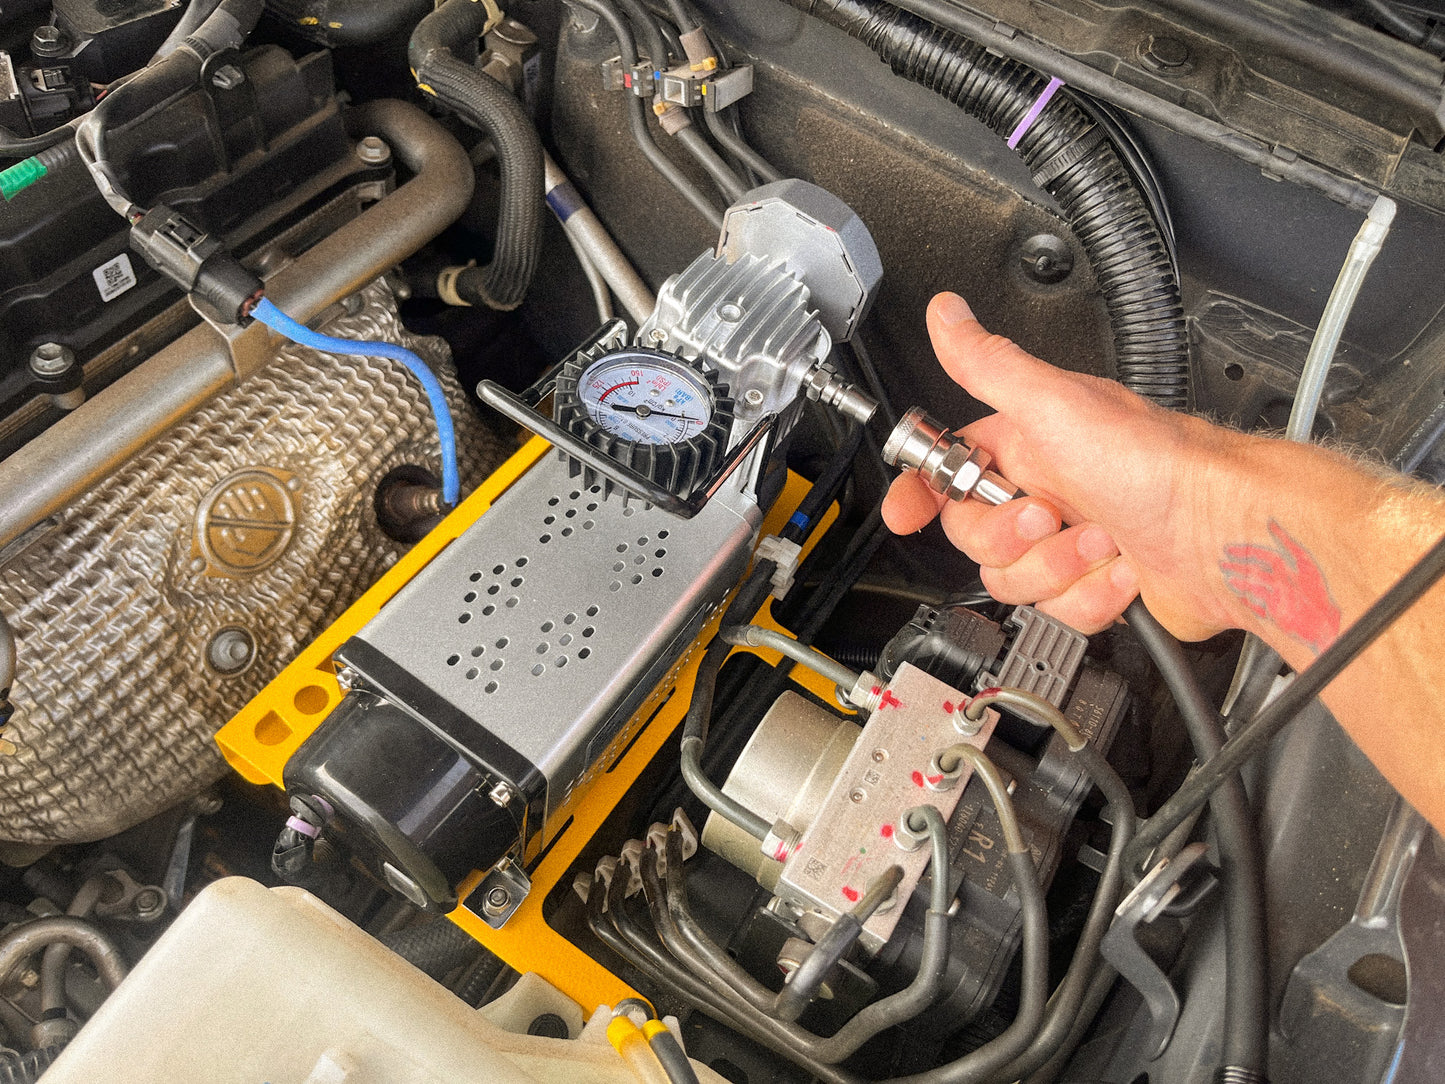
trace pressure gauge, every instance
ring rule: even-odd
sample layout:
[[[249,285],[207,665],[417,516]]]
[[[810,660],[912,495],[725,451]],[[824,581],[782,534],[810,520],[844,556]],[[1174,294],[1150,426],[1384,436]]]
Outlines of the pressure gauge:
[[[556,382],[555,418],[569,430],[616,461],[643,474],[678,495],[686,495],[715,468],[725,451],[732,422],[733,404],[713,372],[689,360],[661,351],[639,347],[611,350],[596,347],[579,351],[563,365]]]
[[[678,444],[704,433],[713,414],[713,391],[703,374],[679,358],[656,351],[637,349],[607,355],[584,370],[576,390],[591,420],[603,430],[627,441],[651,444]]]

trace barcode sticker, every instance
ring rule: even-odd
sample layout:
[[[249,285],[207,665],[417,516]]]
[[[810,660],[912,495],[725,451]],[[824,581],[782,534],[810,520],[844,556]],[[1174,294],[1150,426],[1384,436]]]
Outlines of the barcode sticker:
[[[136,285],[137,281],[127,254],[121,253],[92,272],[102,300],[108,302],[124,293]]]

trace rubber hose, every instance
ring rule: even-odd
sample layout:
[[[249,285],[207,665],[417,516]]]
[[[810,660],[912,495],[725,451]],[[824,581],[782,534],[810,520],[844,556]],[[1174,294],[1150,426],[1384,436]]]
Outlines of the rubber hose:
[[[1018,140],[1016,148],[1042,188],[1054,197],[1089,258],[1103,294],[1113,334],[1117,377],[1124,385],[1167,408],[1186,408],[1190,383],[1188,341],[1179,289],[1166,243],[1142,193],[1103,132],[1075,103],[1056,93]],[[1010,137],[1047,90],[1047,80],[1037,72],[1013,60],[989,53],[983,46],[878,0],[787,0],[793,6],[845,31],[873,49],[897,74],[940,94],[1002,136]]]
[[[328,47],[369,45],[384,41],[415,25],[434,9],[433,0],[267,0],[267,6],[275,17],[308,39]]]
[[[1218,847],[1225,900],[1226,959],[1224,1005],[1223,1067],[1242,1072],[1264,1072],[1267,1057],[1269,1010],[1267,930],[1260,845],[1243,780],[1236,771],[1210,799]],[[1137,599],[1125,612],[1129,627],[1149,653],[1174,697],[1198,760],[1203,763],[1214,758],[1225,743],[1224,725],[1201,691],[1178,642]]]
[[[487,135],[493,141],[501,174],[500,212],[493,258],[485,268],[467,268],[456,275],[452,287],[463,301],[505,311],[519,307],[532,281],[540,252],[544,185],[543,154],[539,136],[521,104],[503,85],[457,58],[452,51],[476,40],[487,22],[487,7],[471,0],[450,0],[420,22],[411,38],[407,55],[421,88],[455,111],[461,118]]]
[[[481,947],[478,942],[447,918],[443,917],[393,932],[380,938],[381,943],[435,980],[441,981],[445,976],[471,961]]]
[[[22,1054],[17,1062],[0,1062],[0,1084],[35,1084],[40,1080],[42,1073],[52,1065],[63,1048],[59,1046],[52,1046]]]
[[[154,53],[150,63],[154,63],[175,50],[183,41],[198,29],[219,5],[220,0],[190,0],[189,4],[176,25]]]

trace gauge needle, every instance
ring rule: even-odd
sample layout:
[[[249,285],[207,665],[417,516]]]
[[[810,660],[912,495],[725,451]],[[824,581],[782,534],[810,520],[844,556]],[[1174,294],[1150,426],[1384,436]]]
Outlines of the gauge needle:
[[[633,413],[643,418],[654,416],[679,419],[691,422],[695,424],[702,424],[699,420],[686,415],[666,412],[654,409],[647,404],[631,405],[613,403],[608,406],[615,411],[623,411]]]

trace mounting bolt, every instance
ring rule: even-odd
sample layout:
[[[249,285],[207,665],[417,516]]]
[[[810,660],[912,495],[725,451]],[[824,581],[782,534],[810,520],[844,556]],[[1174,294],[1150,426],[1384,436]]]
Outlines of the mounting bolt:
[[[212,669],[224,675],[236,674],[246,669],[254,658],[256,649],[254,640],[248,631],[239,627],[229,627],[216,632],[207,647],[206,660]]]
[[[1190,63],[1191,55],[1188,45],[1181,39],[1165,35],[1151,35],[1141,43],[1138,50],[1139,56],[1145,67],[1157,72],[1177,72]]]
[[[489,793],[490,800],[499,807],[507,807],[516,795],[512,786],[504,781],[496,784]]]
[[[53,380],[66,374],[76,363],[75,353],[68,347],[54,342],[47,342],[36,347],[32,353],[29,362],[32,372],[39,377]]]
[[[483,905],[484,912],[494,917],[504,913],[511,903],[512,897],[508,889],[502,886],[495,886],[487,892]]]
[[[336,670],[336,679],[338,686],[343,693],[348,692],[351,690],[358,676],[356,671],[352,668],[348,666],[342,666]]]
[[[743,398],[746,404],[752,407],[757,407],[761,406],[765,398],[764,394],[760,389],[754,388],[749,388],[744,394]]]
[[[1028,277],[1041,284],[1054,284],[1062,281],[1071,273],[1074,263],[1074,255],[1067,242],[1054,234],[1037,234],[1024,241],[1020,251],[1021,266]]]
[[[369,165],[377,166],[384,165],[391,160],[391,151],[389,145],[383,140],[375,136],[366,136],[359,141],[355,149],[356,154],[361,161]]]
[[[67,52],[70,43],[67,35],[61,28],[51,25],[43,25],[33,31],[31,43],[31,51],[34,56],[41,58],[59,58]]]
[[[147,887],[138,892],[133,901],[132,908],[137,917],[147,921],[159,916],[164,910],[166,899],[164,893],[154,887]]]
[[[223,64],[214,71],[211,77],[211,84],[219,89],[227,91],[233,90],[244,84],[246,78],[244,72],[234,64]]]

